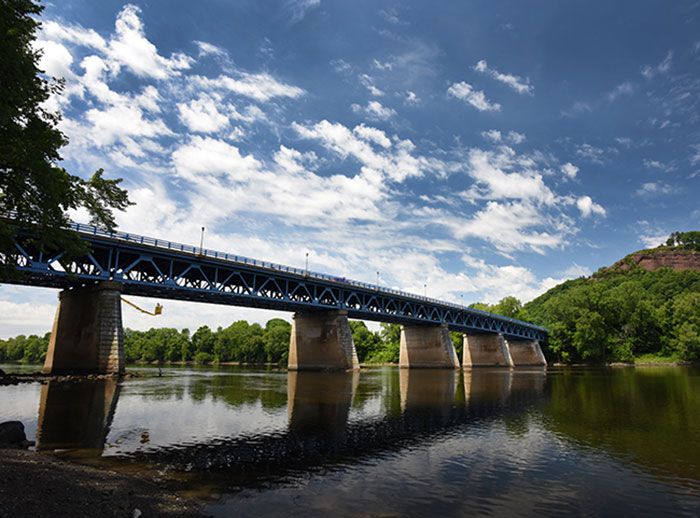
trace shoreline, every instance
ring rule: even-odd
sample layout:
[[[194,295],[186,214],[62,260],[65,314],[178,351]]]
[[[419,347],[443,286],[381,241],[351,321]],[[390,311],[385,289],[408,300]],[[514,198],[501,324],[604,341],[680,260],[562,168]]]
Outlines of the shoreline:
[[[141,474],[124,473],[102,469],[79,463],[67,462],[48,453],[3,448],[0,452],[0,480],[0,500],[2,504],[1,516],[162,516],[195,517],[204,516],[201,502],[179,495],[160,480]]]

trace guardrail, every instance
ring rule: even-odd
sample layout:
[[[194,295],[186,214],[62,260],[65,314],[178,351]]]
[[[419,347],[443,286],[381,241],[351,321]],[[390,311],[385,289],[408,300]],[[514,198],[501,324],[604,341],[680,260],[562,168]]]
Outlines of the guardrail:
[[[262,261],[246,257],[165,240],[124,232],[108,232],[96,226],[82,223],[72,222],[67,227],[81,234],[97,236],[109,239],[150,246],[161,249],[192,254],[235,263],[255,266],[272,270],[294,274],[305,277],[358,287],[386,294],[390,294],[452,308],[457,310],[480,314],[491,317],[495,316],[499,319],[545,331],[542,327],[505,316],[497,315],[481,310],[403,291],[371,284],[360,281],[330,275],[266,261]],[[15,219],[16,213],[9,213],[8,218]]]

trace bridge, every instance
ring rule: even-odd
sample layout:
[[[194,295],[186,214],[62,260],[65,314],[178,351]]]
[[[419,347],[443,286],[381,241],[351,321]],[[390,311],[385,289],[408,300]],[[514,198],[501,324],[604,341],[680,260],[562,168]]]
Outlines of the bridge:
[[[539,343],[547,338],[546,329],[529,323],[431,298],[344,278],[245,257],[124,232],[108,232],[91,225],[73,223],[69,226],[88,246],[89,252],[70,257],[65,250],[48,251],[37,246],[30,233],[20,233],[15,242],[16,253],[0,258],[0,263],[13,267],[20,275],[4,277],[3,282],[62,289],[44,370],[48,373],[84,371],[91,372],[124,372],[121,295],[125,294],[294,312],[288,366],[290,370],[358,369],[359,365],[348,322],[348,318],[401,324],[400,367],[461,367],[448,332],[456,331],[464,334],[463,367],[492,366],[546,365]]]

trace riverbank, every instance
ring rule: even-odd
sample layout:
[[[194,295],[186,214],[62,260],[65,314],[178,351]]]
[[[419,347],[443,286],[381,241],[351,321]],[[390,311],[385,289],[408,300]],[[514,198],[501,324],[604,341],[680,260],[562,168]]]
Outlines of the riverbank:
[[[21,516],[119,517],[160,516],[194,517],[203,515],[197,501],[180,497],[158,481],[137,475],[119,473],[80,464],[65,462],[51,455],[33,451],[3,449],[0,454],[0,517]]]

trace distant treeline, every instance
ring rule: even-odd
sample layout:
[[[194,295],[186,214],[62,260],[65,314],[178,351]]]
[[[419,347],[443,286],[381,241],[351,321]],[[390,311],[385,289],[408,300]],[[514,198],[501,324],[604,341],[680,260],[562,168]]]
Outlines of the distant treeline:
[[[283,319],[272,319],[263,326],[241,320],[227,327],[212,330],[207,326],[202,326],[192,333],[187,329],[179,330],[172,328],[153,328],[147,331],[125,330],[124,342],[125,358],[128,363],[146,362],[151,363],[180,362],[192,362],[203,364],[226,362],[287,364],[291,325]],[[351,321],[350,325],[359,360],[372,363],[399,362],[400,327],[396,324],[382,324],[380,331],[370,331],[362,321]],[[16,361],[28,363],[40,363],[44,361],[50,336],[47,332],[43,337],[22,335],[5,340],[0,340],[0,361]],[[452,337],[460,353],[462,345],[461,335],[454,333]]]

